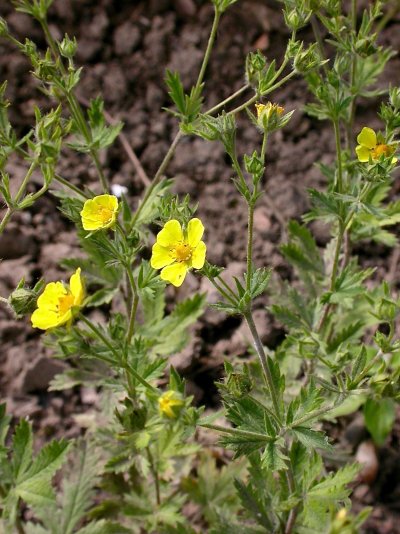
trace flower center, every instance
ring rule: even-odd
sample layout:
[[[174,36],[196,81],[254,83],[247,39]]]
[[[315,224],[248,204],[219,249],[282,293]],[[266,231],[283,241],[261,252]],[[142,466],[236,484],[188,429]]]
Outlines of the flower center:
[[[175,246],[175,253],[176,259],[178,262],[182,262],[187,261],[191,258],[192,254],[192,249],[189,245],[184,243],[181,243]]]
[[[389,146],[385,144],[378,144],[372,151],[372,155],[373,159],[379,159],[382,155],[389,156],[391,151]]]
[[[113,213],[109,208],[101,206],[100,208],[99,206],[99,210],[98,214],[100,219],[103,223],[107,223],[111,220]]]
[[[60,316],[62,316],[72,308],[74,304],[74,297],[71,293],[67,293],[66,295],[61,296],[58,300],[57,309]]]

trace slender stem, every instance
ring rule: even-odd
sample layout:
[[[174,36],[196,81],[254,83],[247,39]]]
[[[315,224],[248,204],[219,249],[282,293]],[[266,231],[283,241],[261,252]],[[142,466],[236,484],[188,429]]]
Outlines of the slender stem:
[[[209,61],[211,53],[215,40],[217,32],[219,22],[221,14],[215,7],[214,15],[214,19],[207,46],[199,74],[196,85],[196,88],[199,88],[203,81],[204,77]]]
[[[178,131],[170,147],[154,177],[154,178],[151,184],[148,188],[141,203],[138,207],[134,216],[131,223],[131,228],[136,224],[143,209],[146,204],[151,196],[155,188],[163,177],[164,172],[173,156],[176,148],[182,136],[183,135],[181,131]]]
[[[262,146],[261,151],[261,158],[265,163],[266,152],[268,137],[268,132],[266,131],[264,131]]]
[[[131,309],[128,329],[126,339],[128,345],[130,343],[135,329],[135,323],[138,305],[139,301],[139,297],[137,287],[129,264],[126,269],[127,274],[133,296]]]
[[[149,446],[146,449],[150,465],[150,468],[152,472],[154,480],[157,506],[158,505],[159,507],[161,503],[160,486],[159,478],[157,470],[155,466],[154,459]]]
[[[355,116],[356,108],[356,100],[355,87],[357,63],[357,54],[355,50],[352,50],[351,72],[350,75],[350,91],[353,98],[352,98],[349,111],[349,119],[347,123],[346,134],[347,148],[352,151],[354,145],[353,138],[353,128]],[[351,0],[351,12],[352,30],[355,38],[357,30],[357,0]]]
[[[218,281],[222,284],[233,297],[235,299],[236,299],[236,295],[232,289],[223,279],[219,274],[217,277]]]
[[[280,419],[280,409],[277,390],[273,380],[273,376],[266,357],[265,352],[250,310],[244,315],[244,316],[249,327],[251,334],[253,338],[255,348],[259,357],[260,361],[266,381],[268,385],[271,398],[275,413],[278,419]]]
[[[209,280],[212,284],[223,297],[230,303],[231,303],[235,308],[237,304],[233,298],[222,288],[216,283],[215,279],[209,278]]]
[[[323,415],[334,409],[340,404],[340,400],[336,400],[336,401],[328,405],[317,410],[312,411],[295,421],[291,426],[292,427],[300,426],[309,421],[318,418]]]
[[[88,327],[104,344],[112,353],[116,359],[116,361],[121,363],[121,357],[118,351],[114,348],[112,344],[94,324],[82,314],[80,314],[79,317]],[[135,379],[139,382],[147,389],[153,392],[158,391],[154,387],[138,374],[136,370],[129,365],[127,365],[129,372],[133,375]]]
[[[201,424],[200,422],[199,426],[220,432],[235,435],[242,437],[248,438],[253,440],[257,439],[265,441],[273,441],[273,438],[264,434],[254,432],[250,431],[246,431],[236,428],[220,426],[221,425],[205,424],[207,423]]]
[[[358,378],[357,383],[358,384],[365,378],[370,371],[375,365],[375,364],[379,362],[383,355],[383,351],[380,349],[377,353],[371,360],[367,366],[365,368]]]
[[[340,134],[340,130],[339,123],[338,119],[334,119],[333,123],[335,135],[336,150],[337,154],[337,162],[338,166],[337,171],[337,192],[342,194],[343,190],[343,181],[342,158],[342,152]]]
[[[205,112],[206,115],[211,115],[215,113],[217,111],[225,106],[244,92],[252,86],[250,84],[246,84],[239,89],[239,90],[232,94],[224,100],[219,103]]]
[[[228,116],[229,115],[235,114],[245,109],[255,103],[256,103],[260,96],[265,96],[275,90],[281,86],[294,76],[296,73],[292,71],[278,82],[270,87],[260,95],[257,94],[241,105],[234,109],[228,112]]]
[[[247,251],[247,264],[246,287],[249,292],[251,286],[251,282],[253,269],[253,238],[254,216],[254,203],[251,199],[248,205],[248,228]]]
[[[37,166],[37,162],[35,161],[31,163],[31,164],[17,192],[13,200],[13,203],[18,204],[18,203],[25,192],[26,188],[33,173]],[[14,208],[8,207],[4,216],[0,224],[0,234],[3,232],[11,217],[13,212],[18,209],[18,205],[15,209]]]
[[[72,114],[81,132],[85,138],[88,145],[91,145],[92,141],[92,136],[86,120],[81,106],[73,91],[65,91],[65,96]],[[58,60],[61,72],[65,77],[68,73],[60,56],[57,45],[51,34],[46,19],[39,19],[43,31],[49,46],[55,59]],[[108,183],[99,160],[97,150],[89,146],[89,151],[95,166],[104,192],[108,192]]]
[[[84,198],[85,199],[87,199],[92,198],[87,194],[86,194],[82,191],[76,186],[60,176],[61,175],[55,175],[54,179],[61,184],[67,188],[73,191],[78,195]]]
[[[295,524],[299,506],[299,504],[291,509],[289,513],[288,520],[285,527],[285,534],[291,534]],[[292,496],[296,492],[296,488],[294,476],[292,466],[290,461],[286,473],[287,483],[289,492]]]

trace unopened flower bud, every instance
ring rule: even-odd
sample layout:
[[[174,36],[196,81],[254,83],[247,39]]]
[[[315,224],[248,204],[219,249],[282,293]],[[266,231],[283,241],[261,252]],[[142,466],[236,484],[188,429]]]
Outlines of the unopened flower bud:
[[[266,131],[271,132],[279,128],[280,124],[280,119],[284,112],[284,108],[279,105],[268,102],[265,104],[256,104],[257,117],[257,121],[258,125],[262,130]]]
[[[71,59],[73,58],[76,52],[77,48],[77,43],[76,38],[70,39],[66,34],[64,38],[59,45],[60,52],[62,56],[66,58]]]
[[[34,290],[27,288],[22,287],[14,290],[9,297],[8,300],[10,306],[14,312],[17,318],[21,318],[26,315],[31,313],[35,310],[37,301],[38,295]]]

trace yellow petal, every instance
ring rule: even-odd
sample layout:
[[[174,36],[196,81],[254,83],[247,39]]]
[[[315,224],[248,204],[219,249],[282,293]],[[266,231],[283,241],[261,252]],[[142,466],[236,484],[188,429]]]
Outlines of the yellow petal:
[[[161,246],[157,243],[155,243],[152,248],[152,254],[150,263],[153,269],[160,269],[174,262],[176,257],[171,253],[169,249]]]
[[[370,149],[369,149],[364,146],[358,145],[355,150],[356,150],[357,156],[359,161],[362,162],[368,162],[370,157]]]
[[[206,244],[202,241],[200,241],[197,246],[193,251],[191,260],[192,266],[192,267],[196,269],[200,269],[204,266],[206,253]]]
[[[188,268],[186,264],[182,262],[176,262],[171,265],[164,267],[160,275],[162,279],[170,283],[176,287],[180,287],[184,281]]]
[[[187,240],[189,245],[194,248],[198,245],[203,235],[204,231],[204,227],[199,218],[194,218],[189,221],[187,229]]]
[[[118,208],[118,200],[116,196],[112,195],[104,194],[105,195],[101,195],[94,197],[93,201],[97,204],[103,207],[105,207],[111,210],[112,211],[116,211]]]
[[[65,314],[61,317],[55,312],[43,309],[38,309],[33,312],[31,319],[32,325],[34,328],[38,328],[42,330],[47,330],[61,325],[67,322],[71,319],[72,315],[70,310]]]
[[[77,268],[76,272],[71,276],[69,284],[71,293],[74,297],[74,306],[80,306],[84,298],[84,289],[82,280],[81,275],[81,269]]]
[[[178,221],[173,219],[167,222],[162,230],[158,233],[157,238],[157,243],[162,246],[169,248],[175,245],[179,242],[183,242],[183,234],[181,226]]]
[[[56,311],[56,307],[60,298],[66,295],[68,292],[65,286],[60,282],[52,282],[47,284],[43,293],[39,297],[37,301],[37,306],[44,309]]]
[[[360,133],[357,138],[357,142],[361,145],[367,148],[371,149],[375,147],[377,143],[377,138],[376,134],[373,129],[366,127],[364,127]]]

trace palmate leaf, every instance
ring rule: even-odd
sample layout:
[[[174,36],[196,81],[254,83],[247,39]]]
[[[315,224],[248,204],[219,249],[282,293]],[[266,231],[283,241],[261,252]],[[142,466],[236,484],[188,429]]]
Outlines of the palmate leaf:
[[[361,468],[355,464],[353,465],[348,465],[318,482],[305,494],[304,501],[303,510],[299,518],[300,525],[309,528],[312,533],[314,528],[318,532],[324,531],[325,527],[329,522],[331,506],[337,507],[338,503],[346,501],[351,490],[346,486],[351,483]]]
[[[99,463],[99,455],[92,444],[81,442],[74,447],[73,454],[74,458],[69,470],[69,475],[63,479],[61,505],[60,510],[61,514],[60,521],[60,534],[72,534],[79,521],[83,518],[92,503],[93,491],[94,486],[101,467]]]

